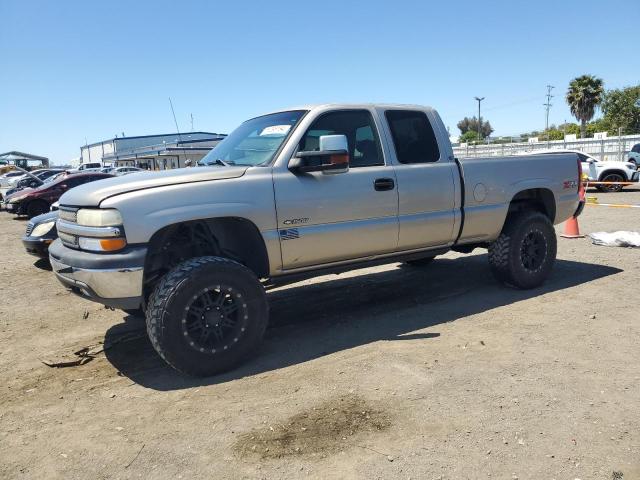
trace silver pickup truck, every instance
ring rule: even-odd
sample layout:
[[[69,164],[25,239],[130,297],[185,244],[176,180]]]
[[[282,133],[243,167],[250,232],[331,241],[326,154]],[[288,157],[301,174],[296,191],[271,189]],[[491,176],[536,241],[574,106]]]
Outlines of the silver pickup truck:
[[[50,248],[50,260],[57,278],[76,294],[117,309],[144,310],[150,339],[160,356],[173,367],[190,375],[204,376],[227,370],[256,350],[268,324],[267,288],[307,277],[392,262],[422,266],[449,250],[467,253],[478,247],[488,249],[489,266],[499,281],[518,288],[532,288],[541,284],[550,273],[557,253],[554,225],[580,213],[581,164],[575,154],[479,158],[460,161],[454,158],[446,130],[435,109],[410,105],[344,105],[330,104],[281,111],[247,120],[209,153],[197,168],[138,174],[96,182],[70,190],[60,199],[59,238]]]

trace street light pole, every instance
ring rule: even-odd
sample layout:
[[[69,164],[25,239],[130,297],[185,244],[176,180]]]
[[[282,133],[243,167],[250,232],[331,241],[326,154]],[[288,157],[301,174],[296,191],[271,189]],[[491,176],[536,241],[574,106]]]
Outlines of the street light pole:
[[[485,99],[485,97],[481,97],[481,98],[476,96],[475,99],[478,103],[478,141],[482,140],[481,139],[481,101]]]

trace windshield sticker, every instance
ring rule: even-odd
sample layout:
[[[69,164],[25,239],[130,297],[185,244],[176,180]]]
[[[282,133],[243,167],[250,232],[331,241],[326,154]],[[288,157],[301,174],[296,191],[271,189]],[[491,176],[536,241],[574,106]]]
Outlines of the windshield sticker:
[[[286,135],[290,129],[292,125],[275,125],[264,128],[260,133],[259,136],[265,136],[269,135],[276,136]]]

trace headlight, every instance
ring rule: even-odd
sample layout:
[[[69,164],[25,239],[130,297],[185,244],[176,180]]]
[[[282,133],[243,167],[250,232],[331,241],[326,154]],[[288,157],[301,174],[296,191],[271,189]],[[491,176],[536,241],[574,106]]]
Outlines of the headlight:
[[[84,250],[100,252],[107,252],[120,250],[125,247],[127,243],[125,239],[121,237],[104,239],[87,237],[78,237],[78,246]]]
[[[122,218],[118,210],[112,209],[81,209],[77,211],[77,224],[79,225],[96,227],[109,226],[116,226],[122,224]]]
[[[27,197],[27,195],[20,195],[22,196],[15,197],[10,199],[9,202],[10,203],[17,203],[21,201]]]
[[[46,234],[52,229],[55,224],[55,221],[49,221],[51,222],[47,222],[39,224],[35,227],[30,236],[35,237],[40,237]]]

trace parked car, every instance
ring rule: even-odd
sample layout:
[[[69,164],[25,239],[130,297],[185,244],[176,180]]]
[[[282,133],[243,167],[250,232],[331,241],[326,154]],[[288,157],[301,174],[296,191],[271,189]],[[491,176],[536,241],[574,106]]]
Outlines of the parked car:
[[[324,105],[269,114],[246,121],[204,157],[201,168],[181,169],[120,177],[72,189],[60,198],[59,237],[49,248],[50,261],[57,278],[74,293],[108,306],[128,310],[146,308],[146,320],[151,343],[167,364],[190,375],[207,376],[229,369],[256,350],[269,321],[265,286],[281,285],[308,277],[401,260],[419,267],[450,250],[467,253],[477,248],[488,248],[489,267],[499,282],[520,288],[533,288],[543,283],[551,271],[557,253],[554,225],[581,213],[581,163],[575,153],[455,160],[445,125],[434,109],[419,106],[369,105]]]
[[[546,150],[541,153],[563,154],[570,153],[576,154],[582,163],[582,169],[584,173],[590,181],[611,182],[638,182],[640,174],[633,163],[616,161],[602,161],[590,155],[577,150]],[[602,192],[620,192],[624,186],[612,184],[610,185],[593,185],[596,189]]]
[[[58,218],[58,211],[52,211],[32,218],[27,225],[25,235],[22,239],[23,244],[27,253],[34,255],[38,257],[48,259],[48,249],[50,244],[58,237],[55,223]]]
[[[25,176],[21,178],[16,182],[14,187],[6,191],[6,196],[9,196],[16,192],[26,188],[37,188],[64,171],[63,169],[52,169],[48,170],[44,170],[34,174],[34,176]]]
[[[127,175],[128,174],[140,172],[144,172],[145,170],[135,167],[118,167],[113,170],[113,171],[109,172],[117,176]]]
[[[102,167],[100,170],[100,172],[105,173],[112,173],[112,172],[115,168],[116,167],[109,166],[107,167]]]
[[[628,161],[636,165],[636,167],[640,166],[640,143],[637,144],[636,143],[628,153]]]
[[[21,171],[17,171],[13,170],[15,171],[10,171],[0,176],[0,188],[8,188],[10,184],[9,183],[11,179],[18,177],[22,177],[25,173]]]
[[[34,189],[26,189],[11,196],[5,204],[6,210],[16,215],[25,215],[31,218],[49,211],[51,204],[57,201],[65,192],[78,186],[86,183],[113,177],[112,175],[95,172],[81,173],[64,176],[58,180]]]
[[[71,173],[84,173],[92,171],[102,171],[103,165],[99,162],[91,162],[85,163],[80,164],[77,168],[67,170]]]

